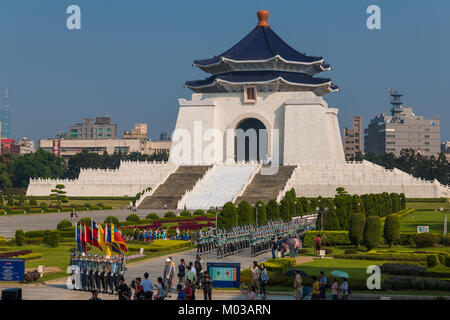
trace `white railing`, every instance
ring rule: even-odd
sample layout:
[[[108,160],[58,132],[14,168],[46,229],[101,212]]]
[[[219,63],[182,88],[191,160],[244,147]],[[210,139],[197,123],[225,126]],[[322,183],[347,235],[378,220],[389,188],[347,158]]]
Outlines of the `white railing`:
[[[252,174],[246,181],[244,185],[241,189],[233,198],[231,202],[233,202],[234,203],[238,198],[242,196],[249,185],[253,180],[256,174],[259,173],[262,167],[262,162],[258,162],[258,166],[257,166]]]
[[[185,202],[187,198],[197,190],[200,185],[201,185],[208,175],[209,175],[217,169],[217,165],[215,163],[213,166],[208,169],[200,179],[198,179],[192,188],[193,189],[187,190],[185,192],[177,204],[177,209],[184,209]]]
[[[287,191],[289,191],[293,186],[293,182],[297,176],[297,171],[298,167],[296,167],[293,171],[291,175],[287,181],[283,189],[281,190],[280,191],[276,199],[277,203],[279,203],[282,199]]]

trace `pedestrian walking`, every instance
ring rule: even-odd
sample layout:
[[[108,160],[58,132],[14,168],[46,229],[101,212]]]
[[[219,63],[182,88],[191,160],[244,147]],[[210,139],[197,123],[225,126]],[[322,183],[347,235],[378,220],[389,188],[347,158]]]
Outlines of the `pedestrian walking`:
[[[202,264],[201,256],[198,254],[197,253],[196,258],[194,265],[196,272],[197,277],[197,281],[196,283],[197,287],[199,287],[200,279],[201,281],[203,267]]]
[[[260,294],[263,300],[264,299],[265,301],[266,295],[266,286],[269,280],[269,276],[266,268],[264,263],[261,263],[260,268],[260,277],[259,275],[260,282]]]
[[[320,285],[318,280],[316,276],[312,276],[313,283],[312,286],[312,300],[319,300],[320,298]]]
[[[197,280],[197,276],[195,270],[195,269],[192,262],[189,262],[189,263],[185,276],[186,281],[189,280],[192,284],[196,282]]]
[[[322,244],[322,240],[319,234],[318,234],[315,239],[315,241],[316,255],[319,256],[320,254],[320,252]]]
[[[156,297],[155,295],[155,300],[165,300],[163,299],[167,296],[167,292],[166,287],[162,278],[163,277],[158,277],[156,286],[157,290]]]
[[[178,294],[177,299],[178,300],[186,300],[186,296],[184,291],[183,288],[182,284],[178,284],[177,287]]]
[[[303,287],[303,283],[301,275],[299,270],[296,270],[295,272],[294,289],[294,293],[296,300],[300,300],[302,299]]]
[[[347,279],[346,278],[342,278],[342,280],[341,284],[339,288],[339,294],[338,299],[341,300],[348,300],[348,299],[350,292],[350,291]]]
[[[320,299],[326,299],[326,291],[329,287],[329,283],[328,280],[323,271],[321,271],[320,274],[320,280],[319,284],[320,290]]]
[[[186,264],[184,259],[181,259],[180,264],[178,267],[178,276],[179,284],[183,284],[185,280],[186,268]]]
[[[144,279],[141,284],[142,284],[144,293],[144,300],[152,300],[153,292],[153,288],[154,286],[152,280],[149,279],[149,275],[146,271],[146,273],[144,273]]]
[[[185,299],[186,300],[191,301],[189,300],[194,300],[194,289],[190,280],[186,280],[184,291]]]
[[[170,299],[171,295],[170,293],[172,288],[172,282],[174,274],[174,268],[172,262],[170,258],[167,258],[166,261],[163,276],[165,288],[167,289],[167,292]]]
[[[212,300],[212,279],[207,270],[204,273],[203,279],[202,277],[201,283],[203,290],[204,296],[204,300]]]
[[[336,278],[332,278],[331,292],[332,294],[332,300],[338,300],[339,286],[337,282]]]
[[[251,285],[255,287],[259,287],[260,281],[260,270],[259,270],[257,261],[254,261],[252,267],[251,265],[252,278]]]

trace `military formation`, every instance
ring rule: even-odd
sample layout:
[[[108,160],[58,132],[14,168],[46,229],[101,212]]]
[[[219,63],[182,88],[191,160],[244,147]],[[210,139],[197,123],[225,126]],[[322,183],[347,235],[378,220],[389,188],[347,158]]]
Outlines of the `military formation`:
[[[249,251],[252,257],[268,252],[271,248],[271,242],[275,239],[287,239],[291,237],[299,236],[307,230],[313,229],[315,225],[316,219],[316,215],[311,215],[292,220],[288,222],[278,221],[270,221],[267,225],[258,227],[254,226],[243,226],[235,227],[230,231],[208,229],[206,232],[200,231],[197,238],[197,250],[198,254],[203,255],[216,251],[217,257],[221,258],[246,251]]]
[[[96,290],[103,293],[109,293],[113,294],[118,286],[119,278],[124,275],[126,268],[125,256],[121,255],[118,257],[114,256],[109,259],[100,255],[83,255],[79,253],[72,252],[70,263],[71,282],[74,290],[91,291]]]

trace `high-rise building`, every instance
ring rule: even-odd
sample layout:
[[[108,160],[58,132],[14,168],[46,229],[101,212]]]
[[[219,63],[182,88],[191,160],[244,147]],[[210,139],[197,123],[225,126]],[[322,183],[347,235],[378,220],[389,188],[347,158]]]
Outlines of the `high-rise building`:
[[[123,139],[144,139],[146,140],[148,136],[148,133],[147,124],[135,124],[135,128],[130,131],[125,131],[123,135]]]
[[[383,113],[373,118],[368,126],[364,131],[364,150],[366,153],[370,152],[378,155],[386,153],[392,153],[399,156],[402,149],[413,149],[418,151],[427,156],[436,155],[440,152],[440,121],[438,117],[431,119],[425,119],[424,117],[415,115],[412,108],[404,106],[401,100],[402,94],[390,90],[392,110],[390,115]]]
[[[11,107],[9,104],[9,99],[8,88],[6,88],[5,93],[5,102],[4,106],[0,109],[0,119],[2,123],[1,132],[0,136],[4,138],[11,138]]]
[[[450,141],[446,141],[441,144],[441,152],[444,153],[448,161],[450,161]]]
[[[160,141],[170,141],[170,138],[167,132],[162,132],[160,135]]]
[[[343,138],[343,144],[345,156],[347,160],[354,157],[358,152],[362,152],[362,116],[353,116],[353,128],[344,127]]]
[[[110,117],[106,116],[105,117],[87,118],[83,119],[83,122],[71,125],[69,129],[68,139],[117,139],[117,125],[112,123],[111,122]]]

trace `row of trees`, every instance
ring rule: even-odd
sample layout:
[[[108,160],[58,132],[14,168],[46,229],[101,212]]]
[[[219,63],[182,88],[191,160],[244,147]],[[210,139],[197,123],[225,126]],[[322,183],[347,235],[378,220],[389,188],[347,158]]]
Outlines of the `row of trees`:
[[[73,156],[66,162],[63,158],[57,157],[53,153],[38,149],[36,152],[19,156],[10,153],[0,156],[0,190],[3,191],[10,188],[27,188],[30,178],[68,178],[73,179],[78,177],[81,168],[90,168],[113,169],[118,168],[121,160],[142,161],[167,161],[169,155],[165,154],[160,154],[148,155],[135,152],[129,154],[121,153],[107,154],[106,152],[103,154],[92,153],[84,150],[80,153]]]
[[[380,218],[404,209],[406,205],[406,199],[404,194],[389,193],[358,195],[350,195],[342,188],[338,188],[335,198],[315,198],[297,197],[294,188],[287,192],[279,204],[273,199],[266,204],[261,201],[256,202],[253,206],[245,201],[241,201],[237,207],[233,203],[228,202],[218,216],[218,224],[220,228],[228,230],[235,226],[249,225],[250,224],[265,225],[268,221],[281,220],[288,221],[293,217],[314,213],[318,210],[319,214],[317,224],[318,229],[322,229],[322,220],[324,230],[349,230],[350,226],[350,220],[353,213],[359,213],[364,217],[376,216]]]
[[[381,233],[384,237],[384,241],[392,247],[400,238],[400,222],[397,216],[393,214],[388,215],[385,220],[383,233],[381,229],[381,222],[379,217],[374,215],[366,217],[360,213],[355,213],[351,215],[349,230],[349,238],[352,244],[356,245],[357,248],[362,244],[366,246],[368,250],[377,247],[381,241]]]
[[[362,154],[358,152],[352,160],[359,161],[366,160],[377,164],[389,169],[397,168],[398,169],[411,174],[416,177],[431,180],[437,179],[441,183],[445,185],[450,184],[450,164],[444,153],[438,154],[440,155],[427,157],[412,149],[403,149],[401,152],[399,157],[397,157],[392,153],[377,155],[370,153]]]

